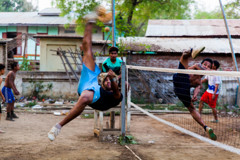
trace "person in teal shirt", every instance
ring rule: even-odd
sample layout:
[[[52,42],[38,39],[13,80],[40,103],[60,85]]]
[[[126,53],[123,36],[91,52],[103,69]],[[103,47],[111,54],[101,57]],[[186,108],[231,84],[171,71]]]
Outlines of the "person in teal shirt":
[[[117,75],[118,79],[118,84],[120,88],[121,84],[121,71],[122,59],[121,61],[118,57],[117,59],[119,49],[116,47],[110,47],[109,52],[109,58],[108,58],[103,62],[102,67],[102,71],[105,72],[109,72],[107,71],[111,70]],[[126,94],[127,96],[127,91],[129,90],[130,86],[126,80],[125,82]]]
[[[111,47],[109,50],[109,55],[110,57],[105,60],[102,65],[102,70],[103,72],[107,72],[111,69],[114,73],[118,75],[118,79],[122,78],[121,77],[121,71],[122,59],[121,61],[118,57],[117,59],[118,54],[118,50],[120,50],[116,47]]]

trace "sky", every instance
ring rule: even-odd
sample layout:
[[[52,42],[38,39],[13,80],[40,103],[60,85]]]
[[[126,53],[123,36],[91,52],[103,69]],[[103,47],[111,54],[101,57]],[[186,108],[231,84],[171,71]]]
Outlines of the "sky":
[[[217,9],[215,8],[220,8],[220,5],[219,0],[196,0],[197,4],[197,6],[200,10],[207,11],[211,11]],[[232,0],[222,0],[223,5]]]
[[[196,0],[197,4],[196,6],[193,6],[205,11],[211,11],[217,8],[218,7],[220,7],[219,2],[219,0]],[[53,0],[27,0],[33,3],[35,5],[36,5],[38,1],[39,9],[39,10],[43,10],[42,9],[51,7],[51,1]],[[225,4],[226,4],[227,1],[230,1],[228,0],[222,0],[222,3]]]

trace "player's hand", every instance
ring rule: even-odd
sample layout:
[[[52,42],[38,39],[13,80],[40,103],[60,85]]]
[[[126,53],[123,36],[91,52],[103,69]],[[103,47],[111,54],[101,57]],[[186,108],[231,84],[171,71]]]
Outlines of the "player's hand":
[[[119,81],[120,78],[121,79],[121,74],[117,76]]]
[[[115,78],[116,74],[110,69],[108,72],[108,76],[112,79]]]
[[[15,95],[19,95],[21,94],[17,91],[15,91]]]
[[[192,97],[192,102],[193,102],[197,101],[197,97],[195,96]]]
[[[212,100],[214,100],[216,96],[215,97],[215,93],[214,95],[213,93]]]
[[[5,98],[2,98],[2,103],[5,103],[6,99],[5,101]]]

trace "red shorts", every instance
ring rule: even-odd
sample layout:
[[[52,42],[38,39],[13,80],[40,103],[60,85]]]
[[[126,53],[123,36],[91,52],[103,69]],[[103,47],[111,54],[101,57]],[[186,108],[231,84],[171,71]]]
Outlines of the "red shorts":
[[[215,95],[215,99],[212,99],[213,94],[209,93],[210,92],[205,91],[200,100],[206,103],[212,108],[216,108],[216,104],[218,96],[218,94]]]

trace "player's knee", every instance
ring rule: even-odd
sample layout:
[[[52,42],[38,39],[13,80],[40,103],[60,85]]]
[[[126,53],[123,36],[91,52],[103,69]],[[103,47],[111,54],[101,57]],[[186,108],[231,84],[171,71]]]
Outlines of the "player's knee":
[[[86,104],[86,105],[91,103],[92,100],[90,96],[86,95],[84,95],[80,97],[80,101],[84,104]]]
[[[187,107],[190,113],[191,113],[196,109],[191,105],[188,107]]]

